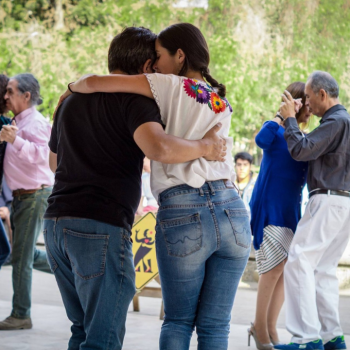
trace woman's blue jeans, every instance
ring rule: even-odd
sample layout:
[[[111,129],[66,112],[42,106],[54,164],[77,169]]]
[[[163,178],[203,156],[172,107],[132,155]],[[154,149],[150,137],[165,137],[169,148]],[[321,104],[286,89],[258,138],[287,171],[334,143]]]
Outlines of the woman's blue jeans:
[[[231,312],[237,288],[249,256],[251,241],[251,233],[248,214],[243,202],[235,190],[231,188],[227,188],[223,180],[213,182],[208,182],[198,189],[183,185],[170,188],[162,192],[159,197],[160,205],[157,216],[156,237],[156,249],[164,303],[164,309],[165,315],[160,337],[160,350],[188,350],[192,334],[195,327],[198,337],[198,350],[226,350],[228,346],[228,339]]]
[[[71,328],[72,335],[69,341],[68,350],[121,350],[125,333],[125,324],[128,307],[135,293],[135,275],[132,252],[132,245],[129,232],[123,228],[94,220],[68,217],[44,219],[44,234],[49,264],[55,276],[65,307],[67,315],[73,324]]]

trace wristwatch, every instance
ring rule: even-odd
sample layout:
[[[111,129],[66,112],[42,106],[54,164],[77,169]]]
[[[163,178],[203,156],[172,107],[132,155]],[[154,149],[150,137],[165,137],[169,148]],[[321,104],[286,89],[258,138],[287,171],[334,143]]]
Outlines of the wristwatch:
[[[283,123],[285,120],[285,118],[278,112],[277,112],[275,117],[279,118]]]

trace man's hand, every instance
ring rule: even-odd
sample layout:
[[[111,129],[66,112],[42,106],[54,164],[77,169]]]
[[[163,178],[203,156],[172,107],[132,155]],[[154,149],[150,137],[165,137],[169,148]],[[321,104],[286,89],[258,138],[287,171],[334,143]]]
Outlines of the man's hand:
[[[223,125],[220,123],[218,123],[211,129],[205,134],[202,140],[205,141],[207,146],[208,150],[207,154],[204,157],[205,159],[213,161],[221,161],[221,162],[225,161],[226,149],[226,141],[219,136],[218,137],[217,133]]]
[[[286,89],[282,95],[283,102],[281,103],[279,112],[285,119],[289,117],[293,117],[295,118],[296,111],[295,110],[295,101],[290,93],[289,93]]]
[[[61,104],[66,98],[72,94],[72,92],[71,91],[67,89],[65,93],[62,95],[61,96],[55,109],[53,116],[53,120],[54,120],[57,110]]]
[[[14,120],[13,120],[11,124],[12,125],[3,125],[3,126],[0,133],[0,141],[5,141],[10,143],[13,144],[16,138],[16,136],[18,129]]]
[[[300,109],[301,109],[303,105],[302,103],[302,99],[300,98],[296,99],[294,99],[295,109],[295,113],[298,113]]]
[[[3,221],[4,220],[8,217],[10,216],[10,214],[9,209],[5,206],[1,207],[0,208],[0,217]]]

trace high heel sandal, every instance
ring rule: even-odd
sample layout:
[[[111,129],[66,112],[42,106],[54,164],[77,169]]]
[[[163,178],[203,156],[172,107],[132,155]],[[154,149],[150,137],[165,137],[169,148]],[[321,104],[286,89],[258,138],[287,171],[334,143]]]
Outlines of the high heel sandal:
[[[280,345],[283,343],[279,341],[273,341],[272,337],[270,335],[270,340],[274,347],[276,345]]]
[[[272,343],[262,344],[257,337],[254,325],[255,324],[251,323],[251,327],[247,329],[248,333],[248,346],[250,346],[250,338],[252,335],[255,341],[256,345],[256,346],[258,350],[271,350],[273,349],[273,345]]]

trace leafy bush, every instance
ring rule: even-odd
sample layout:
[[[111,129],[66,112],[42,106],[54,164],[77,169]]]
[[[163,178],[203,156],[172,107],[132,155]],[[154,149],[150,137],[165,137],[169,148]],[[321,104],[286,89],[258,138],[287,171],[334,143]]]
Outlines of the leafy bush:
[[[164,0],[141,1],[131,0],[96,0],[16,1],[0,0],[0,72],[11,76],[21,72],[31,72],[40,80],[44,102],[39,109],[45,116],[51,116],[60,95],[66,88],[66,84],[87,73],[107,74],[107,52],[110,41],[123,27],[133,25],[147,27],[157,32],[169,25],[178,22],[191,22],[200,28],[207,39],[211,53],[211,71],[213,76],[227,86],[228,97],[234,110],[231,131],[237,150],[244,149],[255,152],[254,136],[265,120],[270,119],[278,108],[281,92],[293,81],[305,81],[308,75],[316,69],[329,71],[340,83],[342,103],[347,106],[350,100],[350,3],[342,0],[325,0],[320,2],[315,0],[248,0],[244,3],[238,0],[208,0],[208,8],[181,8],[173,6],[174,1]],[[316,117],[312,126],[319,124]]]

